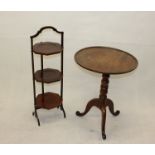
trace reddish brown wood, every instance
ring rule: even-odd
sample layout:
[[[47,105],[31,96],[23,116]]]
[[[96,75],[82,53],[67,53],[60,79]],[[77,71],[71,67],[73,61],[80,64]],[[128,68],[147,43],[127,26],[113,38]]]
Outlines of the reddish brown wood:
[[[43,94],[39,94],[36,98],[36,105],[37,109],[43,108],[46,109],[51,109],[57,107],[61,105],[62,101],[61,97],[57,94],[55,93],[47,92],[46,94],[45,92],[43,96]]]
[[[33,45],[33,52],[37,54],[48,55],[50,55],[62,52],[63,48],[62,47],[59,43],[49,42],[41,42],[39,43],[35,43],[37,44]]]
[[[102,75],[101,85],[99,98],[92,99],[92,100],[87,103],[89,104],[87,104],[85,109],[82,113],[78,111],[76,113],[77,116],[83,116],[87,114],[91,108],[95,106],[96,107],[101,110],[102,117],[101,126],[101,130],[103,139],[106,139],[105,129],[106,115],[106,106],[108,106],[111,113],[115,116],[117,116],[119,113],[119,111],[114,112],[114,106],[112,100],[108,99],[107,98],[108,89],[109,79],[109,75],[105,74]]]
[[[111,113],[115,116],[119,115],[120,111],[118,111],[114,112],[114,106],[113,101],[107,98],[109,80],[110,74],[120,74],[129,72],[133,70],[137,67],[138,63],[137,59],[129,53],[122,51],[118,49],[107,47],[88,47],[90,48],[85,48],[79,51],[75,54],[75,61],[82,67],[88,70],[93,71],[98,73],[102,73],[102,77],[99,98],[92,99],[92,100],[88,102],[85,109],[82,113],[78,111],[76,113],[77,116],[83,116],[87,114],[91,108],[95,106],[101,110],[102,118],[101,125],[102,139],[106,139],[105,129],[106,115],[106,107],[108,106]]]
[[[34,104],[34,111],[32,114],[37,118],[38,124],[40,127],[40,123],[39,118],[37,113],[37,109],[43,108],[47,109],[51,109],[57,107],[61,109],[64,115],[64,119],[66,116],[66,114],[63,105],[62,100],[63,102],[63,58],[64,38],[64,32],[60,31],[59,31],[55,28],[51,26],[44,26],[37,31],[37,33],[31,36],[31,43],[32,71],[33,88]],[[54,31],[58,34],[59,34],[61,38],[60,37],[61,41],[59,45],[59,43],[51,42],[42,42],[34,44],[33,43],[34,38],[38,37],[44,30],[48,30],[46,29],[50,29]],[[43,57],[44,55],[49,56],[47,55],[58,54],[56,53],[60,53],[60,62],[61,68],[60,66],[60,71],[52,69],[46,68],[48,69],[44,69]],[[60,97],[58,94],[50,93],[45,93],[44,90],[44,83],[48,83],[55,82],[57,81],[61,81],[60,88]],[[36,54],[40,54],[41,62],[41,70],[35,72],[35,68],[34,57],[34,53]],[[42,94],[41,94],[36,97],[36,88],[35,81],[41,82]]]
[[[118,110],[117,109],[114,113],[114,104],[112,100],[111,99],[107,99],[106,102],[106,106],[110,107],[109,108],[109,112],[110,111],[112,115],[116,116],[120,114],[120,111]]]
[[[94,106],[100,109],[99,99],[97,98],[90,100],[87,104],[85,109],[84,112],[81,112],[77,111],[76,114],[78,116],[83,116],[87,114],[93,106]]]
[[[47,68],[48,69],[43,69],[43,80],[42,78],[42,74],[41,70],[36,71],[35,73],[35,77],[36,81],[41,82],[42,82],[42,79],[44,83],[49,83],[59,81],[61,80],[62,76],[61,72],[59,70]]]
[[[120,74],[129,72],[133,70],[137,67],[138,63],[137,59],[135,57],[128,53],[118,49],[107,47],[88,47],[90,48],[86,48],[82,49],[75,54],[75,60],[79,65],[88,70],[89,70],[100,73],[109,74]]]

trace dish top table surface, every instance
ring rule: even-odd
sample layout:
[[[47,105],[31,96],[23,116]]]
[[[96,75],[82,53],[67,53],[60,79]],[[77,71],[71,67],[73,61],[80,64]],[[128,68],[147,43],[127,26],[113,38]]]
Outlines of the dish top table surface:
[[[75,61],[82,67],[88,70],[99,73],[110,74],[120,74],[130,72],[134,70],[138,66],[138,62],[136,58],[130,54],[126,52],[119,49],[108,47],[96,46],[98,47],[90,47],[79,50],[75,55]]]

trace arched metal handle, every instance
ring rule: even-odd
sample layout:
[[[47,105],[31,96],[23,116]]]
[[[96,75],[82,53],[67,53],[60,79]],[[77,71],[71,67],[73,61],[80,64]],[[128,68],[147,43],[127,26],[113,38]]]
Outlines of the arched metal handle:
[[[37,37],[43,30],[47,29],[51,29],[56,32],[60,34],[64,34],[63,33],[62,31],[58,31],[55,27],[49,26],[45,26],[41,28],[39,28],[41,29],[37,31],[37,33],[29,37],[33,38]]]

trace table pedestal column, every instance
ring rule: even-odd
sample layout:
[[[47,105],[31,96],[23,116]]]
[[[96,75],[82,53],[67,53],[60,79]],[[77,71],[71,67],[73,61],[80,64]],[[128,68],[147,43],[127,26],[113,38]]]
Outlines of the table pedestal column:
[[[84,112],[82,113],[78,111],[76,113],[77,116],[83,116],[88,113],[90,109],[94,106],[100,109],[101,110],[102,118],[101,126],[102,136],[103,139],[106,139],[105,129],[106,115],[106,106],[108,106],[111,113],[112,114],[115,116],[116,116],[121,112],[117,110],[118,111],[114,112],[114,105],[112,101],[113,100],[108,99],[107,97],[108,89],[109,79],[109,75],[107,74],[102,74],[102,76],[101,85],[99,98],[96,98],[89,101],[86,107]]]

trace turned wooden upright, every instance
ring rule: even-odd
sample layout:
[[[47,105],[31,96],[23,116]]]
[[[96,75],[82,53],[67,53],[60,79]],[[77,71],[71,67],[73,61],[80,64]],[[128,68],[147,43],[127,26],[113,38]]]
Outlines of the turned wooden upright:
[[[82,49],[75,54],[75,61],[82,67],[88,70],[102,74],[102,77],[100,91],[99,97],[94,99],[90,100],[86,106],[85,110],[82,113],[78,111],[76,113],[77,116],[83,116],[88,113],[90,109],[94,106],[100,109],[101,110],[102,118],[101,126],[102,136],[103,139],[106,139],[105,129],[106,115],[106,107],[108,106],[109,109],[111,113],[115,116],[119,115],[120,111],[118,111],[114,112],[114,105],[112,100],[107,98],[109,80],[110,74],[121,74],[125,73],[130,72],[136,68],[138,64],[138,62],[135,57],[128,53],[118,49],[107,47],[90,47]]]

